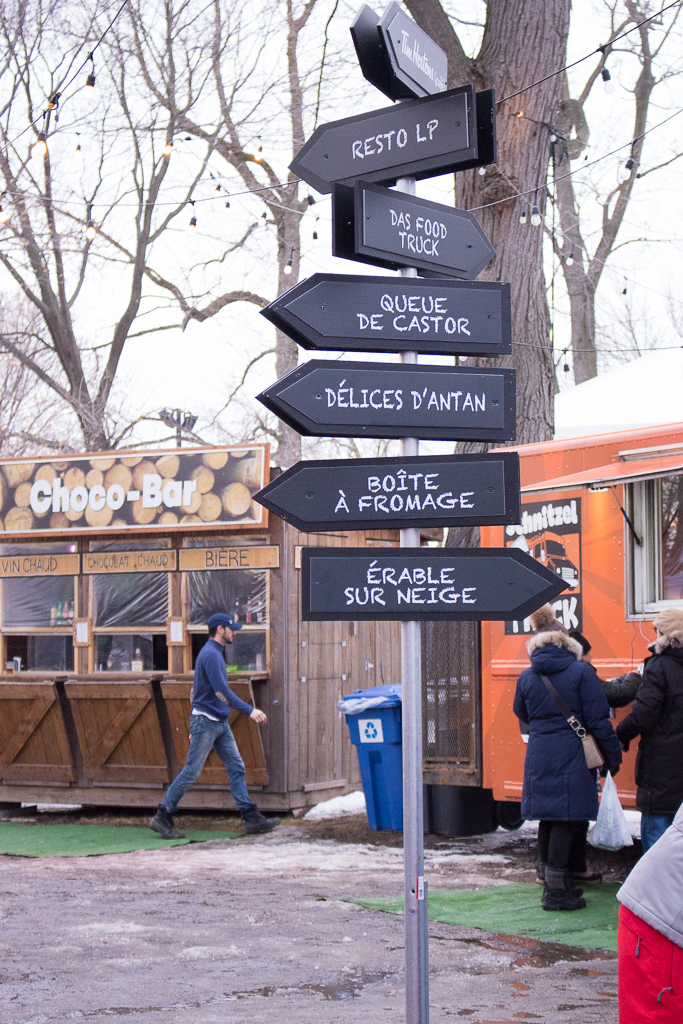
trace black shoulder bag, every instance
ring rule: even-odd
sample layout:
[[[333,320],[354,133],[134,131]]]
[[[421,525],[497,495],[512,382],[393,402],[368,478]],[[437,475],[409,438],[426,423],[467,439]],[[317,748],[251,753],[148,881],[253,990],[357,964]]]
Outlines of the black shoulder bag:
[[[546,675],[539,674],[549,694],[570,726],[581,740],[587,767],[592,770],[603,766],[605,762],[595,739],[585,728],[575,716],[569,707],[560,696]]]

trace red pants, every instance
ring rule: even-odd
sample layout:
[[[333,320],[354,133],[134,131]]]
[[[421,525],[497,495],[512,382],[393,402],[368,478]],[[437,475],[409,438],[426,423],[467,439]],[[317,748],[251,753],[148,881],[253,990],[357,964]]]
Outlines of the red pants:
[[[619,911],[618,947],[619,951],[619,1024],[683,1024],[683,950],[622,905]]]

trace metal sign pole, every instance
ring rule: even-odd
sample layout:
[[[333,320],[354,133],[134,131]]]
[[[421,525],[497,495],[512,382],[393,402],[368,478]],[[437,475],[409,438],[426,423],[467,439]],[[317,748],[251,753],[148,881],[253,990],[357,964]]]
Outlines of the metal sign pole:
[[[406,1024],[429,1024],[428,946],[427,888],[424,877],[423,817],[421,630],[420,621],[401,622],[403,791],[404,894]],[[418,528],[401,529],[401,547],[420,548],[420,533]],[[401,455],[419,456],[419,439],[403,438],[401,442]],[[415,196],[415,178],[404,178],[397,181],[396,189]],[[417,364],[417,352],[405,351],[401,353],[402,363]],[[417,277],[417,271],[411,267],[398,271],[402,277]]]

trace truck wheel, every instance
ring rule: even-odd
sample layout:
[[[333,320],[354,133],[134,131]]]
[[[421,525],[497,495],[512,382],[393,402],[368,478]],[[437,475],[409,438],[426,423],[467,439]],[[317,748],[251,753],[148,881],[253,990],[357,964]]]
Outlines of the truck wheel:
[[[500,801],[496,801],[495,813],[498,824],[503,828],[510,831],[519,829],[525,820],[521,815],[521,804],[516,802]]]

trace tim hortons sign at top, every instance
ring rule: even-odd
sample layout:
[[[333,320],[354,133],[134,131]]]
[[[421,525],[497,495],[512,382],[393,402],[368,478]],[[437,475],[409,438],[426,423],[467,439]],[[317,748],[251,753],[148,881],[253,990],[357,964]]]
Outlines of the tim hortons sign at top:
[[[306,547],[302,550],[302,617],[303,621],[384,620],[520,620],[567,589],[567,584],[531,556],[516,549],[405,549],[390,551],[386,549]]]
[[[473,280],[495,255],[495,251],[472,213],[403,194],[381,186],[358,182],[354,186],[334,185],[333,190],[333,222],[332,241],[333,255],[390,268],[413,267],[418,270]]]
[[[417,456],[396,458],[310,461],[300,462],[270,483],[254,499],[303,532],[326,530],[487,525],[506,525],[520,520],[519,459],[518,453],[502,452],[494,455]]]
[[[352,23],[351,32],[361,70],[365,78],[392,100],[434,94],[446,89],[447,59],[445,52],[394,3],[390,3],[381,18],[367,5],[363,5]]]
[[[498,355],[511,352],[510,285],[490,282],[465,283],[447,279],[434,281],[317,273],[298,284],[261,311],[266,318],[304,348],[349,351],[393,352],[404,349],[433,354]]]
[[[292,172],[323,194],[330,192],[333,183],[353,184],[357,179],[385,184],[395,182],[397,178],[411,176],[419,179],[491,163],[495,160],[495,146],[489,101],[483,102],[487,112],[482,114],[482,133],[478,129],[477,102],[473,85],[467,85],[435,96],[412,100],[385,108],[321,125],[304,145],[290,165]]]
[[[257,397],[272,412],[303,435],[387,438],[415,437],[446,440],[509,440],[515,437],[515,370],[400,364],[380,364],[330,360],[311,360],[287,374]]]

